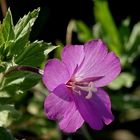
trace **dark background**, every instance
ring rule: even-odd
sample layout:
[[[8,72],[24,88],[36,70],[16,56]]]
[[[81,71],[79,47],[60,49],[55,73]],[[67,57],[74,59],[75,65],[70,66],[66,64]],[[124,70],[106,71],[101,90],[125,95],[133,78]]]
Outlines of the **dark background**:
[[[58,40],[62,41],[65,45],[65,38],[66,30],[68,23],[71,19],[77,19],[82,20],[89,26],[93,25],[94,23],[93,8],[93,1],[91,0],[40,0],[7,0],[7,4],[11,9],[13,15],[14,23],[16,23],[20,17],[32,10],[36,8],[41,7],[41,9],[40,14],[32,31],[31,36],[31,40],[37,40],[35,39],[46,40],[44,41],[55,43],[57,39]],[[130,27],[131,27],[137,22],[140,20],[140,16],[139,1],[137,0],[124,1],[122,0],[108,0],[111,11],[117,25],[119,25],[123,19],[127,18],[128,16],[131,17],[131,23]],[[1,21],[2,19],[2,14],[1,16]]]

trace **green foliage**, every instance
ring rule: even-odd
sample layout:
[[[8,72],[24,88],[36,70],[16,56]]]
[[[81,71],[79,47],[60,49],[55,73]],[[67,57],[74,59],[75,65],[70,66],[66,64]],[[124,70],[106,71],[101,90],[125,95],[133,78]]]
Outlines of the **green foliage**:
[[[111,14],[109,10],[108,4],[106,0],[95,0],[94,2],[95,6],[94,7],[94,11],[95,17],[97,21],[98,22],[100,23],[102,28],[104,32],[104,34],[106,37],[104,38],[105,42],[107,42],[111,50],[115,52],[115,53],[119,55],[122,51],[122,46],[119,34],[116,26]]]
[[[93,39],[92,34],[92,32],[84,22],[81,21],[77,21],[75,22],[76,26],[75,24],[76,30],[77,33],[78,31],[78,37],[80,41],[85,42],[89,40]]]
[[[10,9],[8,9],[8,11],[4,20],[3,21],[3,22],[0,26],[0,44],[2,44],[10,40],[14,40],[15,38],[14,28],[13,24],[12,17]]]
[[[128,94],[124,95],[122,94],[118,94],[116,95],[112,95],[111,98],[113,109],[115,109],[119,111],[122,110],[120,111],[128,110],[134,108],[140,108],[140,102],[139,104],[140,98],[136,97],[138,96],[133,96]]]
[[[16,97],[20,94],[24,94],[25,93],[39,82],[41,78],[41,76],[35,73],[24,71],[16,71],[15,66],[21,66],[21,65],[40,68],[46,59],[48,54],[58,46],[54,46],[50,43],[46,43],[43,41],[38,41],[30,42],[29,39],[30,34],[33,24],[34,26],[35,21],[38,16],[40,9],[35,9],[34,11],[30,12],[18,21],[16,25],[14,27],[13,22],[12,15],[10,9],[8,9],[6,16],[3,21],[0,25],[0,126],[8,127],[7,126],[14,120],[18,120],[21,115],[21,113],[15,109],[15,101]],[[0,133],[0,137],[4,138],[4,140],[12,140],[14,139],[9,132],[5,129],[1,127]]]
[[[112,81],[110,85],[109,83],[109,88],[114,89],[114,90],[121,89],[123,87],[127,87],[128,88],[132,87],[133,82],[135,79],[134,75],[131,74],[126,72],[122,72],[119,77],[118,77],[113,81]]]
[[[2,127],[0,127],[0,138],[2,138],[2,140],[15,140],[15,139],[12,135],[10,131],[11,130],[8,130]]]

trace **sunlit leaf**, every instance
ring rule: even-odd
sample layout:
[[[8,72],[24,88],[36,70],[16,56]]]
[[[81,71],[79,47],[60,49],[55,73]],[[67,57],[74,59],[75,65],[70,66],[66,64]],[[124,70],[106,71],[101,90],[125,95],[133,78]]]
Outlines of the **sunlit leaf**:
[[[10,9],[8,9],[8,11],[6,15],[0,28],[0,33],[1,31],[0,36],[0,45],[3,41],[3,43],[9,40],[11,40],[15,38],[14,30],[13,21]]]
[[[104,36],[105,36],[106,33],[107,38],[106,41],[108,44],[111,50],[115,52],[115,53],[119,55],[121,54],[123,49],[122,46],[120,38],[118,31],[118,30],[112,17],[111,13],[109,9],[108,4],[106,0],[95,0],[94,3],[94,14],[97,21],[98,22],[100,23],[105,33]]]
[[[1,84],[1,91],[5,91],[10,95],[15,95],[15,93],[22,93],[27,90],[31,88],[38,83],[41,77],[40,76],[40,75],[29,72],[18,71],[14,71],[16,72],[13,72],[3,78],[3,80]]]
[[[25,36],[23,35],[31,31],[31,27],[32,27],[35,21],[38,16],[40,9],[35,9],[34,11],[30,12],[18,21],[18,22],[15,26],[15,31],[14,29],[16,38],[21,38],[19,37]]]
[[[135,79],[135,78],[132,74],[124,72],[122,72],[117,78],[108,85],[109,88],[114,89],[116,90],[121,88],[124,87],[130,88],[132,86],[133,82]]]
[[[10,104],[5,105],[7,104],[4,105],[0,104],[0,126],[7,126],[12,122],[10,121],[15,120],[19,119],[19,118],[21,115],[14,107],[13,105],[8,105]]]
[[[15,63],[19,65],[28,65],[33,66],[40,67],[40,66],[45,59],[48,54],[49,53],[57,47],[58,46],[54,46],[51,44],[46,43],[42,41],[36,41],[32,43],[29,43],[21,54],[22,55],[18,56],[15,60]]]

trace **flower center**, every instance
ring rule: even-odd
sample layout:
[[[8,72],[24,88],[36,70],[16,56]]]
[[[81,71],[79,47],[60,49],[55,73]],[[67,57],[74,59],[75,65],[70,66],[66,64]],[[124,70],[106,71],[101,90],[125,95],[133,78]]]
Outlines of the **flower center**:
[[[80,95],[81,95],[81,91],[87,92],[87,96],[86,94],[85,98],[88,99],[92,98],[93,92],[97,92],[97,88],[95,86],[94,82],[83,82],[69,81],[66,85],[67,87],[72,89],[72,90]]]

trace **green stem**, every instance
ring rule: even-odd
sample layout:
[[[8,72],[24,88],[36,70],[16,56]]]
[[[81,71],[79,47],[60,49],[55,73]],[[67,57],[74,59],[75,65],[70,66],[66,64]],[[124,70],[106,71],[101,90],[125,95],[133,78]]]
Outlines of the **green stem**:
[[[83,125],[81,129],[81,130],[83,133],[83,134],[87,140],[92,140],[91,136],[90,135],[87,130],[85,125]]]

